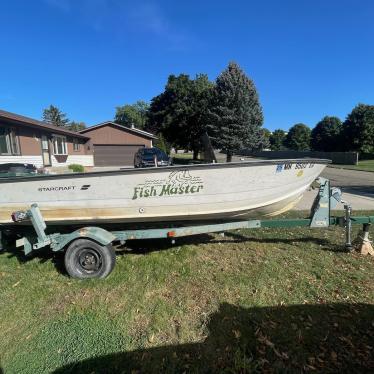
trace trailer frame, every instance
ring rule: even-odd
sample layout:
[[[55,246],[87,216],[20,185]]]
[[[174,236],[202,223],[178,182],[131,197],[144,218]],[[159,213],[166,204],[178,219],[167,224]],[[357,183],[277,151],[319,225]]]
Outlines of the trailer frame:
[[[33,204],[28,211],[19,211],[12,214],[13,220],[16,224],[26,220],[31,221],[32,231],[18,239],[16,244],[17,248],[23,246],[26,255],[45,247],[49,247],[54,253],[68,249],[67,254],[77,240],[84,239],[86,243],[94,243],[112,254],[111,243],[118,242],[123,245],[129,240],[158,239],[169,239],[173,244],[177,238],[207,233],[224,232],[230,230],[264,228],[287,228],[300,227],[323,228],[336,225],[345,228],[345,250],[352,250],[352,240],[351,236],[352,225],[363,224],[363,240],[369,241],[368,233],[370,225],[374,222],[374,216],[352,216],[352,209],[350,205],[342,200],[342,194],[339,188],[331,187],[328,179],[320,177],[316,180],[319,184],[319,190],[312,207],[310,217],[302,219],[258,219],[176,227],[170,225],[164,228],[128,229],[111,231],[98,226],[88,226],[66,233],[54,232],[50,234],[46,233],[47,226],[37,204]],[[345,216],[332,216],[331,212],[339,203],[344,203]],[[70,275],[80,278],[93,277],[91,276],[81,276],[68,271]],[[0,225],[0,249],[4,236]],[[93,251],[90,255],[96,256]],[[68,268],[69,263],[65,262]],[[110,264],[112,269],[114,264]]]

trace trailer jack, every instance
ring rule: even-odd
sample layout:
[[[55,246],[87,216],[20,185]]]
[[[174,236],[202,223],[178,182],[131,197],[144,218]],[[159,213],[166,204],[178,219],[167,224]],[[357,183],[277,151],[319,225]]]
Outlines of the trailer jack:
[[[369,235],[370,223],[366,223],[364,224],[363,225],[363,229],[359,233],[355,240],[353,242],[353,248],[363,255],[369,255],[367,254],[374,256],[374,249],[372,245],[372,241],[369,239]]]

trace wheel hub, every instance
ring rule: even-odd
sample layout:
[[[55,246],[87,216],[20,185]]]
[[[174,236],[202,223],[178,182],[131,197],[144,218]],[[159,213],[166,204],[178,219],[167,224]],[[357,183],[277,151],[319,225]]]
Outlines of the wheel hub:
[[[96,271],[100,268],[101,264],[101,255],[92,249],[86,249],[81,252],[81,253],[79,257],[79,263],[82,268],[87,271]]]

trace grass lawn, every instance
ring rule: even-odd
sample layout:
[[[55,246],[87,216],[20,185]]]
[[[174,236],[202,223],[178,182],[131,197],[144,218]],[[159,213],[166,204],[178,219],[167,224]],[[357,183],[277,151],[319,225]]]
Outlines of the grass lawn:
[[[332,167],[350,169],[367,171],[373,171],[374,173],[374,160],[364,160],[358,162],[358,165],[332,165]]]
[[[340,251],[344,235],[342,228],[314,229],[273,229],[241,230],[221,235],[206,235],[178,240],[174,247],[163,241],[130,244],[133,251],[118,255],[117,264],[111,276],[105,280],[80,281],[69,279],[62,270],[62,257],[50,258],[47,252],[27,261],[15,251],[0,253],[0,365],[5,373],[50,373],[193,372],[225,371],[229,373],[259,371],[291,372],[312,371],[335,372],[371,372],[374,368],[374,258]]]
[[[189,160],[193,158],[193,154],[191,153],[174,153],[170,155],[172,156],[171,157],[179,159],[185,159]]]

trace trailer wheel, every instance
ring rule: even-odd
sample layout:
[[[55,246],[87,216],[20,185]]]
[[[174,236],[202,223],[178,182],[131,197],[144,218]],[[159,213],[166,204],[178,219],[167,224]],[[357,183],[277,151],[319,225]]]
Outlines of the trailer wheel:
[[[92,240],[86,239],[78,239],[70,244],[65,253],[65,267],[68,273],[71,277],[80,279],[95,278],[104,278],[108,276],[114,268],[115,262],[115,252],[111,244],[103,246]]]
[[[8,249],[16,246],[17,235],[13,233],[9,230],[4,230],[6,231],[0,232],[0,251],[4,249]]]

